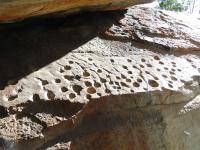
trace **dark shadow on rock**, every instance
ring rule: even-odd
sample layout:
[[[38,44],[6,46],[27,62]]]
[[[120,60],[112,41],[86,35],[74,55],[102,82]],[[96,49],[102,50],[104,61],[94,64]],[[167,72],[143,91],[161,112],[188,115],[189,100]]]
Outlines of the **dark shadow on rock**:
[[[35,115],[40,113],[50,115],[53,117],[71,118],[69,117],[71,117],[78,112],[83,109],[84,105],[85,104],[77,103],[70,103],[72,102],[62,100],[48,101],[41,100],[41,101],[25,103],[26,104],[21,104],[17,107],[23,107],[23,110],[19,113],[16,114],[16,118],[19,119],[26,117],[30,118],[32,121],[41,125],[46,129],[47,128],[47,124],[36,116]],[[10,113],[13,113],[11,109]],[[14,113],[16,113],[15,111]]]
[[[7,109],[5,107],[1,106],[0,107],[0,118],[3,118],[8,116],[9,115]]]
[[[3,89],[6,85],[15,83],[21,78],[35,71],[60,58],[65,55],[69,52],[78,47],[82,45],[86,42],[98,35],[99,32],[108,28],[114,23],[122,17],[123,17],[124,11],[114,11],[110,12],[104,12],[86,13],[78,15],[67,16],[63,16],[58,18],[43,18],[35,19],[35,18],[13,24],[1,24],[0,27],[0,89]]]
[[[22,104],[16,107],[23,107],[23,111],[18,114],[17,115],[18,118],[20,118],[24,116],[25,113],[25,115],[29,114],[34,115],[38,113],[52,114],[50,115],[55,116],[68,118],[75,114],[83,108],[84,104],[78,103],[72,103],[68,101],[64,100],[61,100],[49,101],[42,100],[37,102],[33,102]]]

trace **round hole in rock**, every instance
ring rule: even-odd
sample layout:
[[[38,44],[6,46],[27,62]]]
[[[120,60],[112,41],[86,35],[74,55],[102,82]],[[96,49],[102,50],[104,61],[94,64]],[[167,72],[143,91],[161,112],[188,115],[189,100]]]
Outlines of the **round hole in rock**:
[[[173,82],[171,81],[167,81],[171,84],[173,84]]]
[[[130,90],[131,94],[132,93],[136,92],[134,90]]]
[[[172,66],[175,67],[177,66],[173,64]]]
[[[171,88],[173,88],[173,85],[169,83],[168,86]]]
[[[179,79],[175,78],[177,77],[171,76],[171,78],[173,81],[177,81]]]
[[[160,72],[161,71],[158,67],[157,70],[158,71]]]
[[[146,91],[149,89],[146,88],[142,88]]]
[[[159,85],[157,81],[153,80],[149,80],[148,82],[151,87],[158,87]]]
[[[127,60],[128,62],[132,62],[132,60],[128,59]]]
[[[66,65],[64,68],[66,70],[71,70],[71,66]]]
[[[120,84],[125,87],[129,87],[126,83],[122,82]]]
[[[105,89],[105,93],[109,94],[110,93],[112,92],[108,89]]]
[[[102,94],[101,93],[97,93],[98,96],[102,96]]]
[[[139,78],[138,77],[137,82],[141,83],[143,81]]]
[[[46,80],[41,80],[42,84],[43,85],[47,85],[49,82]]]
[[[126,82],[131,82],[131,79],[126,79]]]
[[[92,83],[88,81],[85,81],[85,85],[88,87],[92,86]]]
[[[107,78],[110,78],[110,75],[106,75]]]
[[[70,81],[74,80],[74,76],[66,75],[65,74],[64,78]]]
[[[150,74],[150,72],[149,71],[145,71],[146,74]]]
[[[153,78],[156,80],[159,80],[159,78],[154,76]]]
[[[69,96],[70,99],[73,99],[77,96],[73,93],[70,93]]]
[[[187,59],[186,60],[191,63],[192,61],[193,60]]]
[[[142,58],[141,61],[142,62],[146,62],[146,60]]]
[[[184,80],[180,79],[181,82],[185,84],[187,82]]]
[[[92,58],[88,58],[89,61],[92,61]]]
[[[87,99],[91,99],[93,97],[91,95],[87,94],[86,97]]]
[[[159,64],[164,65],[164,62],[160,61],[159,60]]]
[[[18,91],[18,93],[22,92],[22,89],[24,88],[19,88]]]
[[[33,101],[39,101],[40,100],[40,96],[38,94],[34,94],[33,97]]]
[[[162,77],[167,78],[169,77],[166,75],[162,75]]]
[[[154,67],[150,64],[147,64],[147,67]]]
[[[115,61],[112,59],[109,60],[113,63]]]
[[[110,85],[114,85],[112,84],[115,82],[111,81],[109,83]]]
[[[176,69],[180,72],[183,70],[180,69]]]
[[[119,82],[114,82],[116,83],[114,84],[119,86]]]
[[[63,92],[67,92],[69,90],[65,87],[61,87],[61,91]]]
[[[192,67],[196,69],[197,67],[198,66],[192,65]]]
[[[80,80],[82,78],[78,75],[75,75],[75,79]]]
[[[174,65],[176,65],[176,63],[174,62],[170,62]]]
[[[160,60],[161,59],[157,56],[154,56],[155,61],[156,60]]]
[[[79,95],[80,95],[80,91],[81,92],[83,88],[79,85],[73,85],[73,87],[72,87],[74,92],[75,92]]]
[[[59,79],[55,79],[55,83],[61,83],[61,80]]]
[[[121,66],[125,69],[128,69],[128,67],[126,66]]]
[[[98,73],[102,73],[102,70],[100,69],[97,70]]]
[[[100,78],[100,82],[102,83],[106,83],[108,81],[106,79]]]
[[[60,69],[60,73],[63,73],[65,71],[62,69]]]
[[[177,71],[176,70],[172,68],[171,71],[173,72]]]
[[[138,68],[135,66],[131,66],[136,69]]]
[[[140,65],[140,68],[144,68],[144,66],[142,65]]]
[[[113,86],[113,89],[117,89],[117,86]]]
[[[97,89],[98,88],[102,86],[101,85],[99,82],[95,82],[94,85]]]
[[[74,62],[73,61],[69,61],[69,64],[73,64]]]
[[[117,86],[117,89],[121,89],[120,85],[118,88]]]
[[[122,75],[121,74],[121,78],[126,79],[126,76]]]
[[[140,84],[136,82],[134,82],[133,85],[135,87],[140,87]]]
[[[175,75],[175,73],[171,71],[169,73],[173,75]]]
[[[47,95],[48,99],[53,100],[54,100],[55,96],[55,95],[52,91],[48,90],[47,93]]]
[[[116,76],[116,79],[119,79],[117,80],[122,79],[118,76]]]
[[[86,71],[84,71],[83,74],[84,77],[89,77],[90,75],[91,74]]]
[[[96,89],[94,87],[90,87],[87,89],[87,93],[92,94],[96,93]]]
[[[129,71],[126,73],[131,74],[132,74],[132,71]]]
[[[164,67],[165,70],[170,70],[166,67]]]

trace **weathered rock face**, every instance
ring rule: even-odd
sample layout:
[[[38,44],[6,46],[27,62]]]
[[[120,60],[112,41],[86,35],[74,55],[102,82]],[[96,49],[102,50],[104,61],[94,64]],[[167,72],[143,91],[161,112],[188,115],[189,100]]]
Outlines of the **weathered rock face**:
[[[10,1],[4,0],[0,0],[0,23],[3,22],[10,22],[16,20],[22,19],[34,16],[42,15],[52,13],[64,11],[63,12],[69,13],[86,10],[106,10],[121,9],[131,5],[140,4],[148,2],[152,2],[154,0],[58,0],[27,0],[8,0]]]
[[[120,21],[119,25],[115,25],[106,33],[109,35],[115,37],[121,36],[125,39],[129,40],[133,38],[138,41],[141,41],[155,46],[155,45],[159,46],[164,47],[169,50],[189,51],[196,50],[200,50],[200,37],[199,33],[200,33],[199,21],[191,16],[189,20],[187,17],[181,14],[178,15],[174,13],[169,16],[166,12],[161,11],[157,10],[157,11],[149,9],[144,7],[144,8],[129,9],[127,14],[124,19]],[[191,23],[191,20],[197,20],[197,24],[196,22]],[[119,30],[121,30],[121,35],[119,31]]]
[[[199,129],[200,123],[199,106],[200,108],[200,56],[198,34],[199,30],[192,27],[185,21],[183,26],[182,20],[176,20],[164,13],[150,8],[140,7],[133,7],[123,16],[125,17],[104,32],[99,28],[95,30],[101,31],[99,37],[95,37],[70,52],[59,59],[41,68],[18,80],[16,84],[5,87],[0,93],[0,108],[1,114],[0,125],[1,147],[5,149],[48,149],[91,150],[95,149],[100,150],[109,150],[113,149],[126,150],[181,150],[199,150],[200,133]],[[174,26],[173,37],[180,36],[179,32],[175,32],[176,24],[184,28],[181,33],[187,35],[188,43],[195,39],[196,49],[185,49],[184,53],[180,52],[178,48],[175,51],[170,48],[174,41],[170,40],[171,36],[167,34],[169,29],[164,25],[161,29],[166,31],[162,36],[163,40],[155,40],[153,43],[145,34],[136,16],[143,14],[144,19],[150,14],[160,13],[153,18],[145,20],[151,33],[151,38],[156,38],[157,32],[160,26],[155,26],[154,21],[157,16],[157,20],[166,24],[173,22]],[[39,53],[32,53],[31,59],[41,58],[44,62],[43,55],[44,51],[40,50],[46,50],[47,54],[56,48],[51,47],[51,43],[47,40],[46,49],[39,45]],[[61,26],[49,32],[58,39],[61,31],[70,36],[72,35],[69,25]],[[16,57],[23,54],[22,48],[36,50],[26,45],[22,45],[20,41],[16,41],[16,50],[12,53],[17,53]],[[43,33],[42,28],[34,28],[33,32],[24,32],[26,38]],[[12,29],[8,37],[3,32],[3,36],[9,41],[15,40],[16,34]],[[62,41],[64,45],[60,44],[57,48],[61,48],[66,49],[67,42],[72,43],[69,37],[66,41]],[[85,33],[85,29],[93,29],[83,26],[84,40],[91,32]],[[42,38],[48,39],[48,36],[42,36],[36,39],[38,43]],[[177,42],[178,47],[184,47],[185,43]],[[195,19],[196,27],[199,27],[200,21]],[[161,20],[163,15],[169,19]],[[165,41],[168,45],[165,46],[161,41]],[[53,44],[59,43],[55,38]],[[82,25],[78,23],[76,30]],[[5,49],[11,47],[3,45]],[[190,32],[186,32],[188,28],[190,28]],[[146,37],[142,39],[139,35]],[[5,62],[0,65],[7,65]],[[20,34],[22,39],[24,34]],[[102,20],[106,20],[103,16]],[[31,63],[29,67],[33,67]]]

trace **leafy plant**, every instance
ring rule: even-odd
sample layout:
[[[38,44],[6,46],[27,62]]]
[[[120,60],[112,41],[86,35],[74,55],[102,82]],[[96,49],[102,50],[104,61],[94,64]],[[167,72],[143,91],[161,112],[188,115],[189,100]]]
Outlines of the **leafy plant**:
[[[181,12],[181,11],[185,10],[185,5],[184,1],[180,2],[176,0],[159,0],[159,7],[162,9],[173,11],[177,11]]]

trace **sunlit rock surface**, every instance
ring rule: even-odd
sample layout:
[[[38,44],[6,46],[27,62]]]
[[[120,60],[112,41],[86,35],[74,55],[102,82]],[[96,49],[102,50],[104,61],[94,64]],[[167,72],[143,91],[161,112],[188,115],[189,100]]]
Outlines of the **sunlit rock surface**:
[[[130,39],[130,37],[135,39],[135,40],[144,42],[156,46],[160,46],[164,47],[169,50],[187,51],[196,50],[200,50],[200,28],[199,23],[200,25],[200,20],[190,15],[188,16],[184,14],[173,12],[173,13],[156,10],[146,7],[141,8],[136,6],[135,9],[129,9],[127,14],[124,19],[122,19],[118,25],[114,25],[110,30],[110,33],[108,30],[108,35],[119,36],[125,38]]]
[[[105,10],[109,10],[122,9],[132,5],[146,3],[154,1],[152,0],[91,0],[41,0],[0,0],[0,23],[5,22],[11,22],[27,18],[34,16],[38,16],[48,14],[60,12],[65,13],[71,13],[83,11]]]
[[[41,29],[36,27],[35,30],[27,32],[23,30],[15,33],[13,30],[7,29],[3,32],[4,38],[3,49],[15,48],[12,53],[16,53],[14,62],[26,62],[27,68],[32,68],[32,72],[23,77],[20,77],[14,84],[12,81],[13,77],[7,82],[11,85],[4,86],[0,92],[0,107],[1,115],[0,123],[1,149],[17,149],[21,150],[32,149],[45,149],[52,150],[56,149],[79,150],[128,150],[199,150],[200,133],[199,129],[200,123],[199,109],[200,105],[200,54],[198,44],[198,35],[192,36],[196,31],[199,26],[194,26],[190,25],[186,22],[173,19],[173,17],[159,11],[142,7],[134,7],[129,9],[122,19],[116,15],[111,16],[117,20],[113,20],[108,19],[109,24],[106,29],[105,18],[98,14],[94,20],[88,19],[96,23],[81,24],[76,20],[84,17],[77,17],[74,24],[61,24],[56,28]],[[66,49],[66,53],[60,58],[46,65],[40,68],[33,66],[34,62],[20,59],[20,55],[30,56],[27,52],[32,54],[28,59],[35,60],[40,59],[46,61],[44,55],[46,50],[46,58],[52,60],[53,51],[60,53],[59,49]],[[73,26],[81,34],[83,39],[97,31],[97,36],[93,36],[90,40],[73,48],[65,47],[69,43],[73,43],[73,37],[77,32],[73,30]],[[42,41],[47,48],[43,48],[41,44],[34,46],[24,45],[19,41],[15,41],[17,45],[7,45],[6,41],[12,41],[20,33],[22,41],[30,40],[35,43]],[[177,42],[174,48],[173,43],[178,35],[177,40],[181,39],[190,42],[195,39],[195,48],[185,47],[184,42]],[[0,68],[6,68],[6,60],[7,54],[2,59]],[[65,33],[64,44],[58,42],[59,36],[64,36],[60,33]],[[151,16],[154,19],[147,19],[150,13],[154,14],[159,13],[159,15]],[[165,25],[171,23],[173,20],[172,31]],[[146,27],[142,27],[138,20],[146,22]],[[47,39],[52,37],[51,34],[57,38],[52,41]],[[135,17],[143,15],[144,20]],[[159,23],[155,24],[155,20],[162,22],[163,26]],[[52,43],[57,45],[57,49],[52,47]],[[164,16],[170,19],[163,19],[159,16]],[[176,47],[184,47],[184,52],[180,49]],[[166,32],[160,33],[154,33],[162,30]],[[47,30],[49,35],[43,33]],[[4,74],[2,78],[8,79]],[[96,28],[99,25],[104,28]],[[8,31],[9,36],[5,36]],[[36,39],[31,35],[36,35]],[[40,49],[35,52],[35,48]],[[198,24],[197,20],[194,24]],[[181,29],[179,25],[185,29]],[[186,31],[190,28],[190,32]],[[181,34],[177,33],[181,30]],[[143,35],[142,39],[139,35]],[[46,43],[42,40],[45,39]]]

